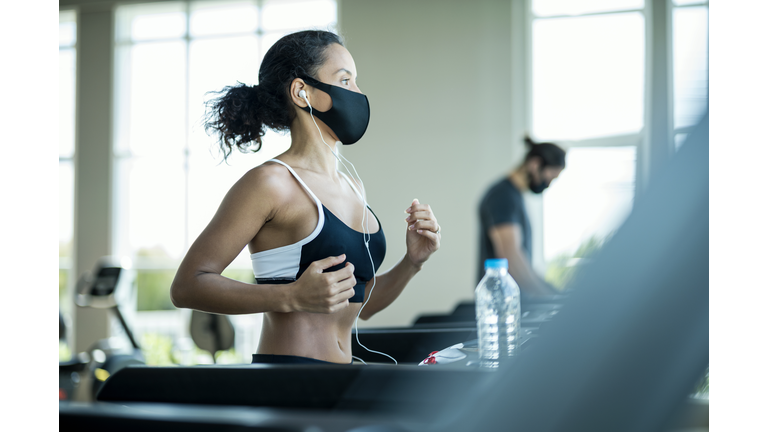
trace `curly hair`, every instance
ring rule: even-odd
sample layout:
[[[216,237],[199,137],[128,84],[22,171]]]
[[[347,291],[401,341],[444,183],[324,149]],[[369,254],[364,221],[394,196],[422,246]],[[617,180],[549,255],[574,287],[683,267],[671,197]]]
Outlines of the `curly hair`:
[[[293,80],[301,75],[316,77],[317,71],[326,60],[328,46],[335,43],[344,46],[338,35],[327,31],[309,30],[286,35],[276,42],[267,52],[260,66],[257,86],[248,86],[239,82],[234,86],[228,86],[217,92],[210,92],[219,96],[206,102],[206,116],[204,124],[207,134],[218,134],[218,144],[223,153],[225,161],[235,147],[243,153],[260,151],[262,144],[262,138],[268,128],[277,131],[288,131],[295,115],[289,96],[289,89]]]

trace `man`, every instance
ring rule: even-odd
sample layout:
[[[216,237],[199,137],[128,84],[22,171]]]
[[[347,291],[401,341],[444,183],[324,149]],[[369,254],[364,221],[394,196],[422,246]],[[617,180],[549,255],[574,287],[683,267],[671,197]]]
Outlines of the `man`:
[[[557,290],[543,280],[533,269],[531,263],[532,244],[530,223],[523,199],[523,193],[527,191],[540,194],[556,179],[565,167],[565,151],[557,145],[550,143],[535,143],[527,136],[524,141],[529,149],[523,163],[489,188],[480,202],[479,211],[481,229],[480,238],[480,250],[478,268],[478,281],[484,276],[484,260],[492,258],[506,258],[509,263],[509,273],[519,285],[522,299],[559,294]]]

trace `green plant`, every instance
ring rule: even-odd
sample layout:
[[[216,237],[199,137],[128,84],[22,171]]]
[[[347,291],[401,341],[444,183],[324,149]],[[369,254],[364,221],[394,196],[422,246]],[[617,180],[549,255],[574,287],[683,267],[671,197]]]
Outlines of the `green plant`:
[[[61,304],[65,301],[67,293],[67,287],[69,274],[70,270],[59,268],[59,304]],[[67,242],[59,242],[59,258],[66,258],[71,257],[72,251],[72,241]]]
[[[548,263],[545,275],[545,280],[559,290],[563,290],[573,278],[578,268],[574,260],[586,259],[592,256],[599,250],[610,235],[603,240],[596,236],[593,236],[580,245],[573,254],[563,254],[556,257]]]
[[[141,348],[146,364],[152,366],[169,366],[182,364],[187,365],[209,364],[213,362],[210,353],[195,346],[192,347],[192,352],[187,361],[183,361],[184,354],[178,351],[171,336],[154,333],[146,333],[141,336]],[[233,348],[226,351],[221,351],[216,354],[216,364],[236,364],[243,363],[242,356]]]
[[[250,269],[226,268],[222,273],[222,276],[228,277],[228,278],[248,283],[254,283],[255,282],[253,271]]]
[[[237,353],[233,347],[230,350],[217,352],[215,357],[217,364],[234,364],[243,363],[241,356],[237,354]],[[206,351],[203,351],[196,347],[198,352],[210,357],[210,353]]]
[[[174,310],[175,308],[170,298],[170,287],[175,275],[175,270],[137,270],[135,283],[137,287],[137,310],[141,311],[158,310]]]
[[[68,280],[69,270],[63,269],[59,269],[59,303],[61,304],[64,300],[66,296],[66,292],[67,284]]]
[[[177,364],[174,360],[172,352],[173,348],[173,339],[169,336],[153,333],[146,333],[142,335],[140,345],[146,364],[153,366],[165,366]]]
[[[72,356],[71,350],[70,348],[66,342],[62,340],[59,340],[59,362],[71,360]]]
[[[709,368],[707,368],[705,373],[701,380],[697,384],[694,389],[693,396],[695,397],[707,399],[709,398]]]
[[[170,287],[176,274],[176,269],[169,269],[137,269],[135,283],[137,291],[137,310],[141,311],[164,310],[174,310],[175,308],[170,298]],[[249,269],[227,268],[221,275],[236,280],[249,283],[254,283],[253,271]],[[137,251],[138,257],[167,261],[171,259],[165,250],[159,246],[149,248],[143,248]]]

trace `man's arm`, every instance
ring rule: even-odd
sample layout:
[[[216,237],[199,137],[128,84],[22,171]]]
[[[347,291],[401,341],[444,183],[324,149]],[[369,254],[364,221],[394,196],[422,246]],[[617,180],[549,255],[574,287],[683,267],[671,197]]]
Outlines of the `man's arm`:
[[[519,285],[521,290],[527,294],[532,296],[553,295],[558,293],[536,274],[521,249],[522,236],[520,224],[509,223],[507,224],[501,224],[491,227],[487,232],[493,246],[495,256],[508,259],[509,265],[509,273]]]

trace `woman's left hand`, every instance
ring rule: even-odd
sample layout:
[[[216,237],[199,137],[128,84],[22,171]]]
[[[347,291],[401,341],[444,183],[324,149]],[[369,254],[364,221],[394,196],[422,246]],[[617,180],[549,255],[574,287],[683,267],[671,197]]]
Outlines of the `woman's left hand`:
[[[411,205],[406,211],[409,216],[405,219],[407,224],[406,244],[407,248],[407,256],[413,265],[420,267],[440,246],[440,227],[429,205],[419,203],[418,199],[414,199]]]

